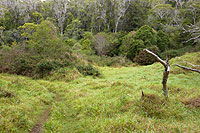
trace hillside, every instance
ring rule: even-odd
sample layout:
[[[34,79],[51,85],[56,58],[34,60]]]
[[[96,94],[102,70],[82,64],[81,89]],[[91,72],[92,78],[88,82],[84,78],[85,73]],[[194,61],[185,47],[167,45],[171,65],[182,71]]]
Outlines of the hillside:
[[[200,52],[186,54],[181,57],[170,60],[171,70],[168,81],[169,93],[169,99],[167,100],[163,98],[161,81],[162,81],[163,66],[159,63],[154,63],[153,65],[132,67],[121,67],[117,68],[111,67],[99,67],[102,77],[97,78],[97,77],[82,76],[70,82],[42,80],[34,80],[30,78],[7,74],[0,74],[0,132],[28,132],[32,130],[38,122],[43,121],[43,131],[46,132],[128,132],[135,131],[140,132],[144,131],[165,132],[200,132],[200,107],[200,74],[193,72],[185,71],[172,65],[176,63],[183,65],[189,65],[182,60],[193,63],[200,66]],[[40,117],[43,112],[48,111],[49,108],[50,114],[48,118],[44,119]],[[141,98],[141,92],[143,89],[145,96],[143,100]]]

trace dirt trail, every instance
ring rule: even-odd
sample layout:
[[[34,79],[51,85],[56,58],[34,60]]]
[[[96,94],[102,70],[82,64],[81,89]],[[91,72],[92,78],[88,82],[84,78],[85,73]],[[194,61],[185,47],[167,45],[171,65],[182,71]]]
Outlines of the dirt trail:
[[[37,123],[35,124],[30,133],[42,133],[43,129],[43,127],[44,123],[48,120],[50,113],[50,111],[52,107],[52,105],[51,105],[42,113],[41,114],[39,117],[39,119]],[[57,93],[55,100],[56,101],[60,101],[60,97]]]

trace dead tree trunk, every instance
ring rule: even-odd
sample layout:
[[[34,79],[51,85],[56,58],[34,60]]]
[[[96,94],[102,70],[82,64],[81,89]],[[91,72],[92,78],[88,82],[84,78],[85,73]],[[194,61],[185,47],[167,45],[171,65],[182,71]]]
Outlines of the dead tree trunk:
[[[167,82],[169,74],[170,68],[169,62],[167,61],[169,61],[168,57],[166,61],[164,61],[154,53],[146,49],[144,49],[144,51],[150,54],[156,58],[158,62],[160,62],[165,68],[163,75],[163,81],[162,79],[163,89],[163,95],[166,97],[168,97],[168,93]]]
[[[192,71],[200,73],[200,70],[190,68],[176,64],[174,65],[183,69]]]

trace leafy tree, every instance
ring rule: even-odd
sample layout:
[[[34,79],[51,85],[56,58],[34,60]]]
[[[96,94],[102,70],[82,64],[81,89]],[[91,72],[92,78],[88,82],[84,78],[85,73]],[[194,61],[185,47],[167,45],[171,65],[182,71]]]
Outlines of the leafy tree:
[[[123,37],[121,46],[119,48],[119,55],[127,56],[128,52],[130,49],[133,38],[133,37],[135,33],[133,30],[132,32],[130,32],[125,36]]]
[[[77,40],[81,39],[83,33],[83,29],[80,27],[82,26],[81,22],[77,19],[73,20],[69,25],[68,24],[65,30],[64,38],[65,37],[70,38],[75,38],[73,39]]]
[[[131,60],[133,61],[134,57],[138,54],[140,50],[144,49],[145,47],[144,41],[142,40],[136,39],[138,40],[132,40],[130,49],[129,50],[127,54],[127,57]]]
[[[126,12],[126,13],[123,18],[123,22],[120,24],[119,28],[123,30],[124,31],[130,31],[128,32],[139,29],[142,26],[146,23],[147,19],[147,14],[149,9],[144,7],[141,2],[142,1],[136,0],[138,1],[131,1],[129,6]]]
[[[37,26],[38,25],[36,25],[33,23],[26,23],[22,26],[19,26],[18,29],[21,30],[21,36],[26,40],[30,39],[30,38],[35,31]]]
[[[157,41],[156,39],[156,35],[155,31],[152,31],[154,30],[150,27],[146,25],[143,26],[138,30],[134,36],[134,39],[137,40],[141,40],[143,41],[145,46],[150,47],[148,46],[156,45]]]
[[[65,28],[64,26],[66,25],[64,25],[66,21],[67,16],[66,12],[67,13],[68,6],[69,2],[68,0],[57,0],[57,1],[53,3],[53,9],[54,17],[57,21],[57,24],[60,30],[60,35],[63,36],[64,28]]]
[[[67,45],[68,46],[73,47],[75,43],[76,45],[77,41],[74,39],[73,38],[65,40],[65,42]]]
[[[83,34],[83,38],[79,41],[82,46],[87,48],[89,50],[93,49],[94,51],[95,43],[95,39],[92,33],[90,32],[86,32]],[[83,45],[87,44],[89,44],[87,46],[83,46]]]
[[[0,37],[2,37],[3,33],[3,31],[6,29],[2,26],[0,26]]]
[[[31,21],[34,23],[39,24],[43,19],[43,18],[42,14],[36,11],[32,13],[31,16]]]
[[[97,55],[107,55],[109,51],[109,48],[112,43],[111,39],[109,38],[108,34],[107,34],[103,32],[96,34],[94,38],[95,38],[95,48],[94,46],[95,50],[95,51]]]
[[[161,30],[159,30],[157,34],[157,45],[158,47],[161,51],[162,52],[168,49],[170,43],[169,39],[169,35],[166,33],[165,33]]]
[[[7,30],[3,32],[2,38],[2,42],[5,44],[10,46],[10,44],[11,46],[13,42],[20,42],[21,40],[20,32],[19,31],[14,29],[15,30]]]

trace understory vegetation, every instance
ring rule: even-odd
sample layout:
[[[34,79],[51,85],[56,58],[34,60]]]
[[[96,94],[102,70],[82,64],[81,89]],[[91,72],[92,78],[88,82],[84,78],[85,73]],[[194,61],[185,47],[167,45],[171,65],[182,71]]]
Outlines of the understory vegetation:
[[[183,70],[173,65],[175,62],[183,65],[190,65],[183,61],[187,61],[197,65],[200,65],[200,52],[195,53],[189,54],[170,60],[171,70],[170,76],[168,81],[169,91],[169,99],[166,100],[162,95],[162,84],[161,84],[163,68],[161,64],[157,63],[148,66],[126,67],[115,68],[113,67],[98,67],[103,77],[96,78],[90,76],[82,77],[66,82],[64,78],[68,79],[71,75],[66,76],[61,79],[56,81],[42,80],[33,80],[30,78],[21,76],[6,74],[0,74],[0,86],[1,90],[0,94],[1,106],[0,115],[1,131],[10,132],[30,132],[33,126],[40,118],[40,113],[44,111],[48,106],[52,106],[49,118],[43,126],[45,132],[64,132],[68,131],[73,132],[141,132],[145,131],[162,132],[199,132],[200,116],[199,118],[200,108],[200,88],[199,90],[200,82],[200,74]],[[142,89],[144,93],[144,97],[142,99],[141,95]],[[199,66],[195,67],[199,70]],[[51,78],[55,76],[50,76]]]
[[[67,67],[77,71],[85,75],[99,76],[100,74],[94,66],[129,66],[135,63],[142,65],[148,65],[157,61],[142,51],[145,48],[149,49],[163,58],[167,57],[172,58],[182,55],[187,52],[195,52],[200,50],[199,31],[200,10],[199,10],[200,4],[198,0],[190,1],[187,0],[183,1],[143,0],[102,0],[80,0],[76,1],[60,0],[56,2],[51,0],[41,1],[33,0],[29,1],[17,0],[1,0],[0,24],[0,73],[9,73],[27,76],[37,78],[43,78],[50,75],[56,71]]]

